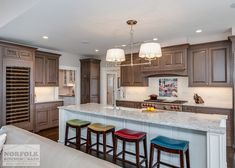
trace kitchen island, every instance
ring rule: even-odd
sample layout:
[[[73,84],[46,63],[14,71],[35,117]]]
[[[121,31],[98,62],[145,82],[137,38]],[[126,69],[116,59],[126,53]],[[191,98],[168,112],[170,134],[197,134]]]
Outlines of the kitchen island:
[[[60,107],[59,110],[59,142],[64,144],[65,127],[66,121],[70,119],[75,119],[75,118],[89,121],[93,123],[98,122],[106,124],[111,124],[115,126],[117,130],[123,128],[127,128],[135,130],[147,132],[148,148],[150,147],[150,140],[156,136],[161,135],[182,140],[186,140],[190,142],[190,152],[191,168],[223,168],[227,167],[226,162],[226,122],[227,116],[223,115],[195,114],[197,113],[180,112],[166,111],[160,110],[154,113],[148,112],[144,112],[140,109],[122,108],[118,110],[113,110],[111,106],[90,103],[90,104],[75,105]],[[161,159],[173,164],[179,165],[179,160],[178,156],[164,153]],[[128,144],[127,150],[134,150],[134,146],[132,144]],[[69,136],[74,136],[75,132],[71,130]],[[83,130],[82,135],[86,137],[86,130]],[[107,141],[112,144],[111,137]]]

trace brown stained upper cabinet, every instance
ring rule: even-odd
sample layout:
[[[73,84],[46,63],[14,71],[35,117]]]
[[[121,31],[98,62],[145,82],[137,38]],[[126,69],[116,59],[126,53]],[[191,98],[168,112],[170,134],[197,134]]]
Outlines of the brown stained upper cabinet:
[[[190,47],[189,60],[188,66],[189,70],[189,86],[196,87],[203,87],[207,86],[214,87],[224,87],[231,86],[231,66],[232,68],[231,61],[231,43],[228,41],[219,41],[221,42],[216,42],[203,44],[193,45]]]
[[[59,84],[59,57],[60,55],[52,53],[37,51],[35,57],[35,86],[58,86]]]
[[[142,65],[138,65],[136,66],[121,66],[121,86],[148,86],[148,78],[144,77],[143,73],[141,71]],[[136,64],[142,63],[147,61],[141,59],[138,55],[138,53],[134,53],[136,54],[133,54],[133,63]],[[130,55],[126,55],[126,59],[123,63],[122,61],[122,65],[129,64],[131,63],[131,57]]]
[[[188,49],[189,45],[187,44],[181,44],[183,45],[179,45],[167,47],[163,47],[162,50],[162,57],[156,59],[151,61],[151,64],[142,66],[141,69],[145,76],[165,75],[174,75],[187,76],[187,59]]]
[[[80,60],[81,64],[81,104],[88,103],[100,103],[100,60],[94,59],[82,59]]]

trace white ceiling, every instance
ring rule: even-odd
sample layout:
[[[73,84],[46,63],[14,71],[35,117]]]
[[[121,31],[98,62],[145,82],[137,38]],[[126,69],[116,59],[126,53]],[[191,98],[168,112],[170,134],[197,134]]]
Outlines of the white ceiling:
[[[39,47],[52,49],[85,55],[105,54],[106,50],[117,45],[127,44],[129,41],[129,28],[125,22],[129,19],[136,19],[139,23],[134,27],[135,33],[135,41],[141,41],[150,40],[154,37],[158,38],[160,43],[182,39],[188,41],[202,37],[220,35],[220,37],[229,32],[231,28],[235,25],[235,8],[230,8],[230,6],[235,0],[39,0],[39,2],[35,3],[26,11],[17,13],[18,17],[14,17],[9,20],[4,22],[5,24],[0,27],[0,38],[22,43],[34,45]],[[0,8],[2,4],[13,0],[0,0]],[[204,31],[200,34],[196,34],[194,30],[201,29]],[[49,36],[48,40],[41,39],[43,35]],[[4,8],[10,8],[10,5],[5,4]],[[100,49],[98,53],[94,52],[95,49]],[[0,23],[3,18],[0,17]]]

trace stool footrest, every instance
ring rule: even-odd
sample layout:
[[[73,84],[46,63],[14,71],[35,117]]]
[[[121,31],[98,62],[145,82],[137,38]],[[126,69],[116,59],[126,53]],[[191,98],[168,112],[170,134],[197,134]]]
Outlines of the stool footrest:
[[[162,161],[155,163],[160,165],[161,164],[169,167],[176,168],[181,168],[176,166],[163,162]],[[154,167],[154,166],[153,165],[153,167]]]

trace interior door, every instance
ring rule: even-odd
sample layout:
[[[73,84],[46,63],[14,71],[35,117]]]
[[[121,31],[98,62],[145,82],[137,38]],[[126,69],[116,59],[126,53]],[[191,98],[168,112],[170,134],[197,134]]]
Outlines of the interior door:
[[[113,101],[114,87],[115,75],[113,74],[107,74],[107,104],[109,105],[113,105]]]

